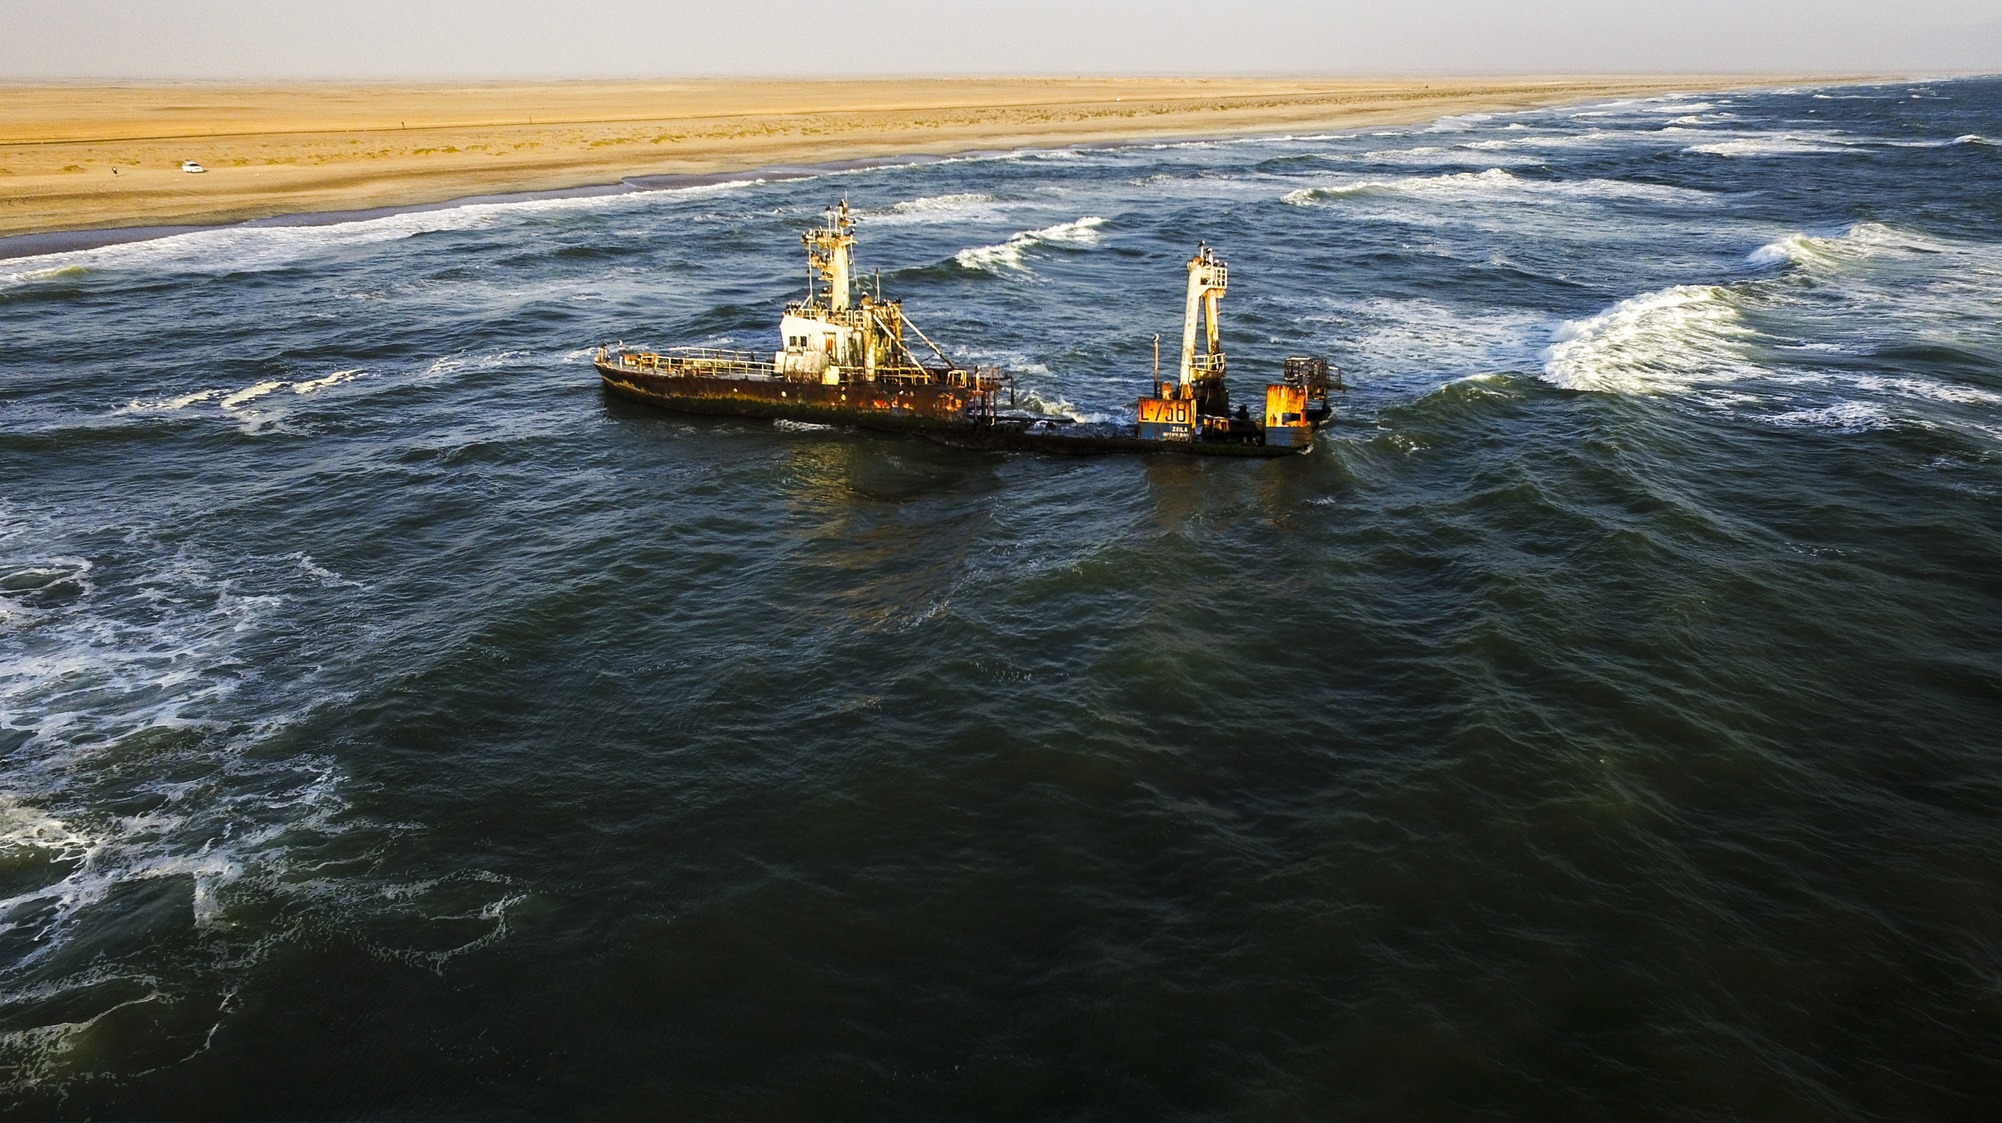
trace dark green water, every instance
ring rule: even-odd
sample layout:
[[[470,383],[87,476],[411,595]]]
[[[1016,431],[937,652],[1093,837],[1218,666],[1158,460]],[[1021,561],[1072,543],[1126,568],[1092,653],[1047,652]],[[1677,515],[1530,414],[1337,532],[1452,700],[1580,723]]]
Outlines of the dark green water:
[[[1643,101],[1367,134],[1002,156],[689,189],[474,206],[329,226],[238,228],[0,263],[0,1103],[12,1117],[1994,1118],[2002,1100],[2002,224],[2002,81],[1957,82]],[[1332,357],[1355,387],[1312,455],[1270,463],[973,454],[894,437],[664,414],[602,396],[587,354],[601,340],[769,347],[802,274],[796,231],[844,194],[863,212],[861,255],[933,337],[1013,370],[1047,408],[1093,418],[1127,410],[1179,314],[1183,260],[1202,237],[1233,265],[1224,341],[1244,386],[1296,351]]]

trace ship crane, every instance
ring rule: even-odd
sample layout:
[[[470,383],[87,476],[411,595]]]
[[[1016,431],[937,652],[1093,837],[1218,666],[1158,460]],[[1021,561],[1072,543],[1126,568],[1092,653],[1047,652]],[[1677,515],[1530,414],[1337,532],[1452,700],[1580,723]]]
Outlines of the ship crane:
[[[1179,380],[1182,387],[1191,388],[1200,377],[1221,379],[1225,372],[1225,357],[1220,348],[1219,299],[1226,293],[1228,285],[1228,266],[1204,243],[1199,243],[1198,253],[1187,263],[1188,281]],[[1195,348],[1200,318],[1205,334],[1205,354],[1197,355]]]

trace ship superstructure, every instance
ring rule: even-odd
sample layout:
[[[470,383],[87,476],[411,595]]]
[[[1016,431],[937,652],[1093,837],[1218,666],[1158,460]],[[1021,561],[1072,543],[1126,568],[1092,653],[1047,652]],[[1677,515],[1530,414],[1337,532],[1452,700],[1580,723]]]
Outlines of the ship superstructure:
[[[801,236],[808,263],[808,295],[785,306],[779,325],[780,347],[768,355],[702,348],[647,351],[618,345],[598,348],[594,363],[607,390],[671,409],[775,418],[913,432],[958,445],[1074,453],[1178,451],[1228,455],[1282,455],[1311,447],[1315,428],[1326,415],[1331,369],[1323,359],[1288,358],[1279,382],[1266,386],[1262,414],[1253,417],[1247,405],[1231,412],[1217,306],[1228,285],[1228,267],[1206,244],[1189,263],[1181,357],[1175,380],[1161,380],[1157,336],[1154,380],[1131,422],[1087,424],[1016,409],[1013,377],[993,368],[971,368],[955,362],[905,314],[901,301],[870,292],[856,293],[854,218],[845,200]]]
[[[801,233],[808,261],[808,296],[787,306],[779,324],[783,347],[772,356],[776,374],[790,378],[817,378],[825,385],[840,385],[844,382],[931,384],[939,381],[977,388],[979,377],[953,363],[918,327],[904,316],[901,300],[855,294],[853,217],[845,200],[828,213],[825,225]],[[930,352],[930,362],[913,349],[906,339],[914,336]]]

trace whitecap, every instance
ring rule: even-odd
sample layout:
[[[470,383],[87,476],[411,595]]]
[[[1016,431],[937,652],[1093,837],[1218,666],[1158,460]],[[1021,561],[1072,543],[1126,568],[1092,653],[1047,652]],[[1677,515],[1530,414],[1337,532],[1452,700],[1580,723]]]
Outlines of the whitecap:
[[[870,226],[898,226],[954,220],[965,220],[989,217],[997,213],[996,201],[991,195],[973,192],[965,192],[921,197],[896,203],[883,211],[865,215],[864,219]]]
[[[295,394],[303,395],[314,393],[321,389],[349,381],[362,376],[365,372],[359,368],[337,371],[317,379],[294,383],[292,387]]]
[[[1067,418],[1077,422],[1090,423],[1108,420],[1107,415],[1085,411],[1061,394],[1046,393],[1034,387],[1018,393],[1015,403],[1016,408],[1051,417]]]
[[[1826,236],[1792,233],[1761,246],[1747,257],[1754,264],[1792,263],[1800,266],[1830,268],[1857,261],[1882,252],[1943,253],[1947,248],[1943,243],[1919,234],[1874,222],[1853,224],[1840,235]]]
[[[172,397],[159,399],[134,399],[118,412],[149,413],[175,412],[225,393],[218,389],[209,389]]]
[[[245,403],[262,397],[286,386],[286,382],[279,380],[265,380],[224,396],[218,404],[223,410],[233,410]]]
[[[1686,147],[1684,152],[1732,157],[1761,157],[1841,153],[1854,151],[1858,145],[1854,142],[1828,134],[1773,133],[1749,135]]]
[[[232,225],[138,241],[20,258],[12,262],[17,271],[0,274],[0,283],[29,283],[73,274],[71,270],[150,269],[168,272],[251,271],[278,268],[342,248],[397,242],[421,234],[473,230],[555,214],[655,207],[663,196],[682,198],[732,191],[764,183],[760,178],[690,186],[638,190],[577,197],[474,203],[317,225]]]
[[[1544,354],[1543,379],[1566,389],[1609,392],[1650,393],[1684,390],[1698,383],[1728,381],[1758,373],[1746,350],[1755,333],[1743,320],[1731,290],[1715,285],[1680,285],[1626,299],[1591,317],[1558,325]]]
[[[517,363],[535,353],[523,350],[511,349],[481,354],[463,354],[438,357],[431,361],[419,374],[420,378],[459,373],[463,371],[483,371],[503,368]],[[572,353],[578,355],[593,353],[595,349],[584,349]],[[702,345],[726,346],[726,342],[706,342]]]
[[[1662,203],[1710,200],[1710,194],[1699,190],[1610,179],[1560,180],[1525,179],[1499,167],[1482,171],[1382,179],[1362,179],[1298,189],[1282,195],[1281,202],[1298,206],[1357,196],[1394,194],[1446,201],[1485,200],[1537,203],[1567,199],[1606,200],[1642,200]]]
[[[1470,308],[1464,305],[1421,298],[1375,298],[1330,301],[1329,311],[1299,316],[1300,336],[1339,339],[1343,365],[1357,365],[1373,383],[1389,378],[1435,386],[1442,375],[1463,375],[1534,362],[1542,342],[1527,342],[1548,318],[1529,311]]]
[[[992,202],[992,197],[982,193],[955,193],[942,195],[922,197],[897,203],[890,208],[891,212],[901,214],[931,212],[945,210],[958,210],[968,205]]]
[[[287,556],[305,573],[321,586],[330,588],[344,586],[356,588],[365,588],[361,583],[346,578],[336,572],[318,564],[310,555],[302,552]]]
[[[78,278],[87,275],[88,270],[80,264],[70,264],[49,267],[28,269],[16,272],[0,273],[0,283],[13,284],[25,284],[43,281]],[[37,260],[36,256],[20,259],[30,261]]]
[[[1881,408],[1866,402],[1846,400],[1828,406],[1795,410],[1767,416],[1762,419],[1770,424],[1794,428],[1820,428],[1842,433],[1857,433],[1890,428],[1894,422]]]
[[[1024,253],[1032,248],[1045,245],[1064,246],[1087,246],[1097,243],[1101,237],[1097,229],[1107,221],[1101,216],[1086,216],[1074,221],[1014,234],[1006,242],[960,250],[953,260],[963,268],[991,272],[1006,270],[1025,271]]]

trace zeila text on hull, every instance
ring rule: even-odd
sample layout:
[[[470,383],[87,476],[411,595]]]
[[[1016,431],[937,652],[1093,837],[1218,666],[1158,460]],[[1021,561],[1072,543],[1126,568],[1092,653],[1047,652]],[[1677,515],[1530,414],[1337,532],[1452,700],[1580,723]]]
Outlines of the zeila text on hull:
[[[1281,456],[1308,450],[1330,410],[1328,394],[1342,387],[1339,372],[1321,358],[1287,357],[1278,380],[1265,386],[1262,416],[1243,403],[1234,410],[1225,384],[1226,360],[1220,346],[1218,304],[1228,285],[1228,266],[1205,244],[1187,264],[1188,277],[1179,371],[1174,379],[1161,379],[1157,336],[1154,375],[1129,422],[1086,423],[1017,409],[1014,377],[995,368],[960,366],[906,316],[900,300],[856,292],[852,257],[855,222],[845,201],[829,211],[825,224],[802,234],[809,265],[809,295],[786,307],[780,321],[781,349],[769,354],[687,347],[650,351],[618,344],[598,347],[593,361],[607,391],[673,410],[839,424],[918,434],[958,446],[1079,454],[1175,452],[1206,455]]]

